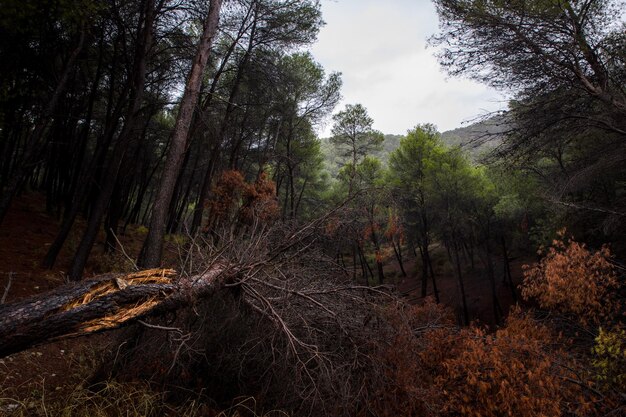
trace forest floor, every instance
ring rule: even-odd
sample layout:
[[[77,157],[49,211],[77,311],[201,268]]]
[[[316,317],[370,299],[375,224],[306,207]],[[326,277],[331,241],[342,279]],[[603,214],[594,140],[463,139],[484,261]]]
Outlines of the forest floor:
[[[0,416],[5,411],[11,411],[10,405],[23,406],[28,409],[41,409],[45,402],[70,396],[100,364],[102,355],[117,338],[116,331],[102,334],[50,343],[0,359]],[[80,235],[76,233],[70,235],[53,268],[47,269],[41,266],[41,262],[59,230],[60,222],[45,211],[45,198],[38,194],[25,194],[15,200],[0,230],[0,298],[6,293],[6,302],[12,302],[43,293],[64,284],[74,251],[79,243]],[[95,245],[85,271],[85,277],[106,272],[129,271],[133,266],[124,253],[119,252],[109,255],[104,253],[104,234],[102,233]],[[139,252],[144,231],[131,227],[126,234],[118,237],[126,253],[133,257]],[[78,228],[84,224],[84,220],[79,220]],[[43,404],[35,403],[39,399]]]
[[[6,411],[1,408],[16,404],[30,408],[39,408],[51,399],[69,397],[88,378],[89,374],[100,366],[102,354],[108,350],[108,344],[116,342],[117,332],[103,334],[51,343],[0,359],[0,416]],[[16,199],[0,230],[0,298],[6,293],[6,302],[20,300],[55,288],[63,284],[71,262],[71,257],[79,241],[80,235],[76,234],[70,236],[53,269],[46,269],[41,266],[41,261],[57,233],[59,226],[59,221],[46,212],[43,195],[27,194]],[[118,237],[126,253],[104,254],[104,235],[100,236],[94,248],[85,272],[85,276],[114,271],[128,271],[132,266],[128,258],[138,255],[145,230],[130,226],[126,234]],[[492,325],[494,320],[489,281],[485,272],[478,269],[465,271],[465,282],[470,319],[483,324]],[[385,264],[385,274],[389,282],[397,285],[398,290],[412,302],[420,302],[420,270],[413,256],[405,260],[405,266],[408,276],[404,278],[396,261],[392,258]],[[459,312],[460,299],[458,282],[446,259],[443,248],[434,248],[433,257],[441,301]],[[498,299],[505,314],[513,303],[510,287],[503,282],[502,263],[497,266],[497,291]],[[515,286],[522,280],[522,266],[528,259],[515,259],[510,265]],[[175,242],[169,242],[166,246],[168,263],[174,263],[176,258]],[[428,295],[432,295],[432,284],[428,282]],[[10,289],[5,290],[10,281]]]
[[[53,270],[49,270],[41,267],[41,262],[58,229],[58,222],[45,213],[43,199],[37,195],[25,195],[15,200],[0,230],[0,292],[6,295],[6,302],[15,301],[48,291],[65,283],[64,277],[70,262],[68,250],[62,252]],[[99,350],[93,346],[98,346],[106,336],[101,335],[93,338],[77,339],[51,343],[23,352],[0,359],[0,397],[13,400],[17,403],[26,402],[27,408],[35,408],[37,404],[32,403],[33,399],[46,396],[69,395],[68,389],[81,383],[77,370],[93,358],[87,358]],[[9,401],[5,408],[12,405]],[[10,407],[1,411],[10,411]]]
[[[466,267],[463,272],[463,278],[470,321],[489,326],[497,324],[494,315],[491,286],[486,269],[476,260],[476,269]],[[444,248],[436,246],[431,249],[440,301],[444,304],[454,309],[458,322],[462,323],[461,294],[459,282],[447,259],[447,255]],[[421,294],[421,267],[414,256],[404,261],[404,267],[408,276],[403,277],[398,263],[394,261],[386,265],[385,269],[387,276],[391,277],[400,292],[411,302],[418,302],[422,299]],[[496,297],[505,318],[511,306],[516,303],[510,286],[504,276],[504,266],[501,259],[496,261],[494,267],[496,279]],[[534,262],[530,256],[513,258],[510,262],[511,276],[518,300],[519,294],[518,286],[523,280],[523,265]],[[427,296],[434,297],[434,293],[432,283],[429,278],[427,285]]]

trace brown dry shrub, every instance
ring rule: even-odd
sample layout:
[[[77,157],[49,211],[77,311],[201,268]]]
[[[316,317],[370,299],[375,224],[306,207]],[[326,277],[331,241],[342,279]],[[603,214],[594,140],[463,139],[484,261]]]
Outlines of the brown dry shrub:
[[[208,203],[212,216],[216,219],[222,219],[231,217],[241,203],[242,196],[246,193],[249,186],[245,181],[242,173],[236,170],[228,170],[222,172],[217,182],[212,188],[212,197]]]
[[[262,222],[269,222],[278,218],[280,214],[280,210],[276,194],[276,186],[274,182],[268,178],[266,172],[261,172],[254,184],[249,185],[244,191],[244,203],[242,207],[241,217],[243,221],[250,224],[255,218]]]
[[[246,182],[242,173],[236,170],[223,171],[212,190],[212,197],[208,203],[211,214],[211,220],[209,226],[219,223],[231,224],[237,222],[250,224],[254,221],[269,222],[277,218],[280,212],[276,195],[276,186],[263,171],[254,183]]]
[[[493,334],[488,334],[482,329],[471,327],[454,336],[450,356],[442,361],[439,375],[434,379],[443,396],[441,414],[478,417],[515,416],[524,417],[574,415],[593,415],[592,403],[586,397],[582,381],[577,381],[577,376],[572,370],[577,368],[566,352],[552,350],[551,346],[554,336],[547,328],[517,311],[508,318],[506,326]]]
[[[600,323],[606,320],[611,320],[621,308],[616,298],[617,290],[619,285],[614,268],[610,261],[611,255],[609,248],[605,245],[599,251],[591,251],[584,244],[565,238],[565,230],[561,230],[542,260],[531,266],[525,266],[522,294],[525,299],[535,298],[540,306],[544,308],[575,316],[583,325]]]
[[[590,392],[574,371],[579,368],[566,352],[554,349],[553,344],[556,339],[547,327],[516,310],[509,318],[505,327],[491,334],[478,327],[460,329],[453,325],[453,316],[443,308],[430,301],[419,307],[404,308],[389,315],[389,321],[395,329],[396,336],[382,355],[387,371],[388,383],[380,391],[374,413],[383,416],[481,416],[485,417],[508,416],[533,417],[537,416],[594,415],[594,405],[588,397]]]
[[[391,339],[388,345],[381,346],[383,352],[379,353],[386,382],[379,388],[376,394],[376,399],[371,406],[375,415],[384,416],[419,416],[434,415],[432,399],[437,397],[437,392],[434,382],[433,374],[429,372],[430,364],[424,361],[423,352],[430,349],[431,340],[429,336],[439,334],[450,334],[455,330],[454,317],[451,311],[440,304],[436,304],[432,299],[427,298],[423,304],[412,306],[402,303],[398,303],[388,307],[385,313],[385,317],[391,329]],[[433,338],[438,341],[444,341],[446,338]]]

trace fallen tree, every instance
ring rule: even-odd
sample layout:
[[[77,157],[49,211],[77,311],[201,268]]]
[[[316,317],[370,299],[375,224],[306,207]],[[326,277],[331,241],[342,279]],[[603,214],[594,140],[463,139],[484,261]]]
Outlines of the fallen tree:
[[[253,396],[274,407],[293,411],[294,415],[333,414],[353,415],[354,409],[364,407],[378,395],[377,387],[385,386],[386,371],[377,359],[380,348],[390,337],[391,327],[385,323],[384,305],[397,302],[386,287],[367,287],[354,284],[350,273],[335,261],[325,221],[328,215],[304,225],[294,223],[266,224],[255,221],[238,227],[226,227],[209,236],[189,240],[180,251],[180,271],[156,269],[124,274],[111,274],[64,286],[31,299],[0,306],[0,357],[51,341],[129,326],[100,354],[102,362],[89,381],[94,384],[112,379],[119,381],[147,381],[182,397],[199,391],[225,406],[236,396]]]
[[[175,271],[170,269],[153,269],[127,274],[109,274],[100,276],[81,282],[68,284],[50,292],[25,300],[9,304],[0,305],[0,358],[46,342],[115,329],[147,316],[175,310],[192,300],[209,296],[222,288],[228,279],[232,280],[237,274],[232,270],[228,274],[222,265],[217,264],[212,266],[203,273],[195,276],[177,275]]]
[[[171,269],[153,269],[123,274],[106,274],[82,281],[67,284],[56,289],[29,299],[7,304],[0,304],[0,358],[19,352],[43,343],[115,329],[149,316],[174,311],[186,305],[210,296],[239,277],[238,285],[244,285],[249,280],[245,276],[254,277],[262,267],[271,265],[304,242],[312,242],[311,237],[331,212],[295,230],[285,230],[280,241],[271,251],[258,251],[261,247],[269,245],[263,240],[269,237],[271,228],[256,222],[248,229],[249,237],[231,236],[218,248],[204,240],[191,240],[182,261],[184,272],[178,273]],[[240,250],[233,252],[233,246],[238,246]]]

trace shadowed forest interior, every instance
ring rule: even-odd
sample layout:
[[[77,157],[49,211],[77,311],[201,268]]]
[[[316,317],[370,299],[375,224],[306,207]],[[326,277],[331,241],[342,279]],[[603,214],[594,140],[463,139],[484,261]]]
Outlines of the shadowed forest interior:
[[[485,84],[511,96],[506,110],[481,116],[470,125],[441,133],[433,123],[419,123],[401,135],[378,131],[365,103],[342,103],[343,74],[324,68],[310,51],[325,23],[319,0],[3,0],[0,17],[0,416],[626,416],[626,22],[621,0],[433,0],[440,27],[427,41],[443,72]]]

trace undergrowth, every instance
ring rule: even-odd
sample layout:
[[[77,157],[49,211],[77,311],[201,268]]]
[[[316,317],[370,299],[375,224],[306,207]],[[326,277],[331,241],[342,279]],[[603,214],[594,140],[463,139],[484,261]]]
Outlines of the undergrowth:
[[[32,416],[59,417],[109,417],[113,416],[144,417],[174,416],[181,417],[237,417],[241,416],[254,417],[289,417],[287,413],[280,411],[272,411],[265,413],[258,411],[257,404],[254,398],[248,398],[236,399],[231,407],[222,411],[216,410],[204,396],[200,395],[195,399],[188,400],[182,404],[172,404],[167,401],[168,393],[153,390],[148,382],[118,382],[113,379],[89,388],[79,385],[68,395],[60,398],[51,398],[42,388],[40,391],[34,390],[31,397],[19,400],[6,397],[0,390],[0,415],[8,417],[28,417]]]

